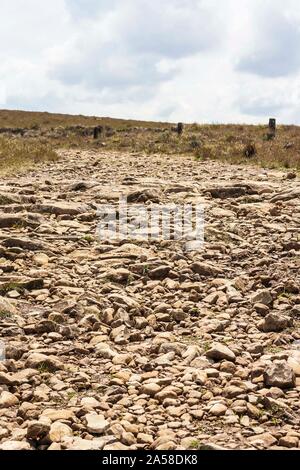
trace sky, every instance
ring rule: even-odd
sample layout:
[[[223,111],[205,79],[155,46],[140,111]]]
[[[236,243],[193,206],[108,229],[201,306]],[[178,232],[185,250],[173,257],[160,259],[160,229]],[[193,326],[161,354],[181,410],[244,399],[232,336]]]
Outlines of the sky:
[[[300,0],[53,0],[46,2],[39,0],[0,0],[0,108],[92,115],[147,120],[219,123],[262,123],[275,116],[279,122],[300,124]]]

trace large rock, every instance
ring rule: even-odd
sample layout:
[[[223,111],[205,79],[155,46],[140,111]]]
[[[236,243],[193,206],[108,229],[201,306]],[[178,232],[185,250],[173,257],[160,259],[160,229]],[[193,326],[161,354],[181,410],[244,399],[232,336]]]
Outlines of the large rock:
[[[242,183],[232,185],[215,187],[213,188],[207,189],[207,192],[210,193],[213,198],[222,199],[232,198],[236,198],[247,195],[252,195],[257,194],[257,190],[252,186],[248,184]]]
[[[264,373],[264,379],[266,387],[276,387],[282,389],[287,389],[295,387],[296,383],[296,378],[295,374],[293,370],[286,361],[278,361],[267,367]]]
[[[17,397],[11,393],[6,391],[3,391],[0,396],[0,408],[8,408],[13,407],[19,404],[19,401]]]
[[[205,277],[216,277],[222,275],[223,271],[220,269],[210,264],[202,262],[196,262],[191,265],[193,272],[195,273]]]
[[[161,386],[160,386],[156,383],[150,383],[146,384],[143,384],[141,391],[142,394],[145,394],[151,397],[155,396],[155,395],[161,391]]]
[[[293,370],[296,376],[296,377],[300,377],[300,351],[296,350],[291,350],[289,353],[290,355],[288,359],[288,363],[289,365]]]
[[[269,290],[265,289],[266,290],[263,290],[254,294],[251,298],[252,303],[255,304],[262,304],[266,306],[271,306],[273,302],[273,298]]]
[[[291,436],[287,435],[287,436],[281,438],[279,442],[279,445],[284,447],[292,449],[292,448],[297,449],[298,449],[299,439],[298,437],[290,435]]]
[[[25,420],[36,420],[40,416],[40,412],[38,406],[38,405],[31,403],[27,402],[23,402],[19,408],[18,411],[18,416],[19,416]]]
[[[5,385],[10,386],[14,385],[14,381],[12,377],[12,376],[7,373],[3,372],[0,372],[0,385]]]
[[[58,215],[67,215],[74,216],[84,212],[87,210],[87,206],[85,206],[81,204],[70,202],[55,202],[49,201],[36,206],[36,209],[40,211],[40,212],[53,214]]]
[[[101,435],[105,433],[109,427],[109,424],[105,419],[103,415],[99,415],[91,413],[87,415],[86,414],[85,418],[87,425],[87,430],[92,434],[96,434]]]
[[[139,303],[135,300],[127,295],[117,293],[115,294],[110,294],[108,297],[109,300],[114,303],[114,305],[123,307],[123,306],[131,308],[137,308],[139,307]]]
[[[34,376],[38,375],[39,373],[37,370],[33,369],[23,369],[11,375],[10,377],[14,384],[15,385],[21,385],[21,384],[30,382]]]
[[[101,403],[99,401],[92,397],[85,397],[81,399],[81,406],[88,408],[96,409],[101,407]]]
[[[221,403],[217,403],[213,405],[209,411],[210,414],[217,417],[224,416],[227,410],[227,406]]]
[[[110,442],[114,442],[115,438],[114,436],[103,436],[105,437],[88,440],[87,440],[77,437],[73,439],[65,446],[66,450],[75,451],[89,451],[87,450],[94,451],[101,450],[103,449],[105,445],[109,444]]]
[[[28,442],[20,441],[16,441],[10,440],[12,441],[7,441],[1,444],[0,445],[0,450],[5,451],[26,451],[31,450],[31,446]]]
[[[50,426],[48,424],[41,422],[36,421],[29,423],[27,430],[27,434],[26,436],[28,440],[32,440],[37,441],[42,439],[47,436],[50,430]]]
[[[35,290],[42,289],[44,285],[44,280],[40,278],[33,279],[19,278],[11,278],[10,281],[2,282],[0,284],[0,292],[1,294],[5,294],[10,291],[13,290],[23,289],[28,290]]]
[[[296,377],[300,377],[300,362],[298,361],[293,357],[289,357],[288,360],[288,364],[292,369],[296,376]]]
[[[150,279],[156,280],[160,280],[165,279],[168,275],[171,269],[170,266],[164,265],[160,266],[159,266],[150,271],[149,274]]]
[[[118,268],[120,269],[112,269],[106,274],[106,278],[113,282],[120,283],[124,283],[128,282],[128,281],[132,275],[130,271],[128,269],[122,268]]]
[[[130,203],[144,203],[148,201],[154,202],[155,203],[159,203],[159,194],[153,191],[147,190],[144,190],[140,191],[136,191],[131,193],[127,195],[127,202]]]
[[[226,346],[219,343],[216,343],[212,345],[211,349],[206,352],[207,357],[216,361],[229,360],[227,361],[235,362],[236,358],[235,354]]]
[[[42,253],[37,253],[33,258],[34,262],[38,265],[40,266],[44,266],[48,265],[49,261],[49,257],[46,254]]]
[[[269,448],[276,444],[277,443],[277,439],[270,433],[267,432],[265,433],[253,436],[248,439],[251,444],[257,446],[265,448]]]
[[[289,317],[272,313],[271,313],[265,317],[265,319],[260,322],[258,326],[261,331],[268,332],[280,332],[293,325],[293,320]]]
[[[26,367],[36,369],[41,369],[41,371],[49,372],[53,372],[57,370],[62,370],[64,367],[63,363],[60,361],[54,356],[49,356],[42,354],[36,353],[32,353],[28,358],[25,364]]]
[[[60,409],[47,409],[45,410],[44,410],[41,416],[44,418],[48,418],[49,420],[53,422],[58,421],[75,421],[75,416],[73,411],[72,410],[64,409],[58,410]]]
[[[2,242],[3,246],[7,247],[8,248],[20,248],[23,250],[33,251],[46,250],[48,249],[48,247],[45,243],[38,241],[34,241],[30,239],[26,238],[19,238],[12,237],[8,238]]]
[[[50,440],[53,442],[58,443],[62,442],[65,438],[72,437],[73,437],[73,432],[71,428],[67,425],[58,421],[52,424],[51,427],[49,434]]]

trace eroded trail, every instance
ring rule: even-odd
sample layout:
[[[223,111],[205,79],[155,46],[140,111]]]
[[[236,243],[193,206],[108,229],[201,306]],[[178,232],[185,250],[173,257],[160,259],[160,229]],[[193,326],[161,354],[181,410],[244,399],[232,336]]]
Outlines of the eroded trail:
[[[148,156],[74,151],[64,153],[61,161],[44,166],[26,175],[3,179],[0,186],[0,338],[6,349],[6,359],[0,362],[0,449],[145,449],[189,449],[209,445],[232,449],[298,447],[300,435],[300,285],[299,281],[300,221],[300,179],[288,179],[286,173],[212,162],[197,162],[189,157]],[[199,251],[186,251],[184,242],[152,241],[146,242],[122,241],[101,242],[95,237],[98,220],[96,210],[98,204],[117,203],[120,195],[131,196],[130,201],[169,203],[193,202],[205,204],[205,246]]]

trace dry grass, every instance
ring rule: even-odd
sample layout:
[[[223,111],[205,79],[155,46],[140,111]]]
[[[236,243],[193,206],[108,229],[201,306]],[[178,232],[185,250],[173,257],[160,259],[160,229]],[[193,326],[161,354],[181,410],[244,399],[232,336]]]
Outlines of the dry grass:
[[[6,110],[0,110],[0,128],[28,128],[26,129],[39,128],[47,129],[51,128],[77,126],[95,126],[99,125],[108,126],[114,128],[122,128],[124,129],[134,127],[156,127],[160,125],[164,125],[164,123],[159,124],[155,122],[137,121],[133,120],[117,119],[106,117],[75,115],[58,114],[43,112],[37,112]]]
[[[194,124],[185,126],[184,134],[179,137],[169,129],[163,129],[159,132],[154,132],[150,129],[136,131],[135,133],[127,133],[113,136],[106,142],[109,147],[154,153],[166,153],[193,154],[198,160],[220,160],[238,164],[253,164],[268,168],[279,168],[300,170],[300,128],[295,126],[279,126],[275,140],[267,140],[268,126],[212,125],[200,125]]]
[[[279,126],[275,140],[267,140],[268,127],[263,125],[258,126],[244,125],[204,125],[194,124],[186,125],[182,136],[178,136],[172,129],[173,124],[91,117],[44,113],[37,113],[18,111],[0,111],[0,132],[8,131],[4,134],[8,137],[17,134],[24,134],[21,140],[37,147],[42,146],[36,153],[33,160],[49,155],[51,160],[51,149],[66,148],[100,148],[104,147],[110,150],[123,150],[137,152],[144,154],[189,154],[200,160],[215,159],[240,164],[255,164],[268,168],[280,168],[300,170],[300,127],[294,126]],[[103,132],[99,140],[93,140],[93,127],[97,125],[103,126]]]
[[[8,138],[0,136],[0,174],[6,174],[16,170],[32,168],[35,165],[44,161],[55,161],[58,157],[55,151],[49,146],[37,141],[27,141],[16,138]]]

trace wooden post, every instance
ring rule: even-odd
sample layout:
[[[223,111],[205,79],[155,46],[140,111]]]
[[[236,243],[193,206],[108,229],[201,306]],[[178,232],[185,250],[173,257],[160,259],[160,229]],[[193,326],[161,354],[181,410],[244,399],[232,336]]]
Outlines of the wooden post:
[[[177,127],[177,131],[178,135],[182,135],[184,128],[184,127],[183,123],[179,122],[181,123],[178,123]]]
[[[95,127],[93,132],[93,136],[95,140],[99,138],[99,128],[97,127]]]
[[[104,129],[103,130],[103,126],[96,126],[94,129],[93,133],[94,139],[98,139],[102,134]]]
[[[268,138],[270,139],[274,139],[276,135],[276,119],[272,118],[270,118],[269,121],[269,129]]]

